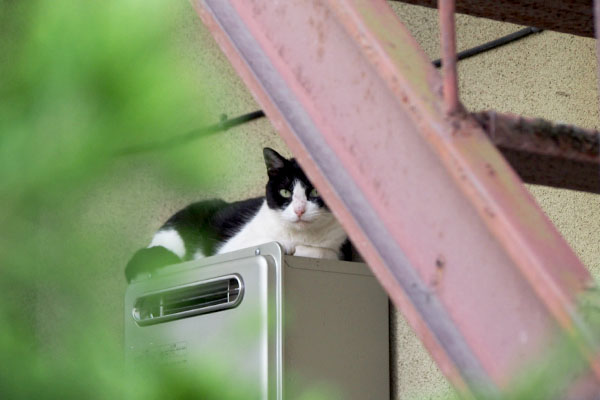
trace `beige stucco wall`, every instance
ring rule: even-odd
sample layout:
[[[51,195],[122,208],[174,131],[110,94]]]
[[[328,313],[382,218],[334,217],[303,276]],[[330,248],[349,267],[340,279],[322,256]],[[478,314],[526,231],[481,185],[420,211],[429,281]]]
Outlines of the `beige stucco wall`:
[[[90,198],[91,220],[98,219],[115,227],[119,227],[119,217],[127,215],[135,224],[123,228],[134,240],[130,243],[118,243],[107,235],[106,246],[114,249],[106,258],[107,269],[99,278],[107,282],[105,292],[100,294],[115,314],[114,327],[120,329],[122,294],[125,286],[122,276],[122,269],[129,256],[136,248],[147,244],[154,230],[174,211],[194,200],[212,197],[221,197],[232,200],[261,195],[265,178],[261,147],[270,146],[289,156],[288,151],[267,119],[261,119],[210,138],[202,139],[205,147],[228,156],[231,162],[218,168],[214,172],[221,183],[201,190],[195,187],[172,185],[135,160],[124,160],[119,168],[123,173],[117,178],[109,180]],[[469,110],[494,109],[567,122],[590,128],[598,126],[598,112],[596,92],[594,40],[550,32],[544,32],[519,42],[459,63],[461,98]],[[181,57],[191,58],[198,70],[197,79],[198,89],[208,93],[210,102],[203,106],[216,122],[221,113],[236,116],[259,108],[191,9],[180,17],[180,31],[174,35]],[[600,239],[596,233],[600,220],[600,197],[582,193],[538,187],[529,187],[542,207],[585,263],[597,277],[600,272]],[[452,391],[401,316],[395,315],[393,323],[393,369],[395,397],[401,399],[442,399]],[[437,14],[434,10],[393,2],[392,6],[432,59],[438,56]],[[463,49],[517,30],[518,26],[458,15],[458,48]],[[110,210],[110,215],[101,214]]]

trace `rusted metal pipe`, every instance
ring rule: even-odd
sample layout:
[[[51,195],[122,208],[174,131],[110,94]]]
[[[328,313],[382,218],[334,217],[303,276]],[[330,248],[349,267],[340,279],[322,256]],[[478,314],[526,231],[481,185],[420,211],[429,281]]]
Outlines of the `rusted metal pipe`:
[[[454,14],[455,10],[455,0],[439,0],[438,2],[441,43],[442,66],[443,82],[443,95],[447,114],[456,114],[460,109],[458,89],[456,43],[455,20]]]

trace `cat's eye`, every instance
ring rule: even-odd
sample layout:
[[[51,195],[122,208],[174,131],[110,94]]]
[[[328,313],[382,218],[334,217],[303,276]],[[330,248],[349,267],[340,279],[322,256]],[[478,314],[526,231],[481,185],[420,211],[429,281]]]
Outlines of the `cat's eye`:
[[[285,189],[281,189],[279,192],[280,195],[284,198],[290,198],[292,194],[291,193],[289,190]]]
[[[313,188],[309,194],[310,197],[318,197],[319,195],[318,191],[314,188]]]

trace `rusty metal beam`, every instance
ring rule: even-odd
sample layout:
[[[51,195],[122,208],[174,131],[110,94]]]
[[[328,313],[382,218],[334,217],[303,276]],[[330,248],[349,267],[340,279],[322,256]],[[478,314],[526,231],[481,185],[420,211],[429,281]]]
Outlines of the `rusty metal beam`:
[[[562,188],[600,193],[600,132],[587,130],[572,126],[557,124],[541,119],[524,118],[516,115],[498,114],[492,110],[473,114],[494,143],[525,182]]]
[[[493,1],[471,0],[456,0],[456,12],[501,21],[530,26],[588,37],[594,37],[593,7],[591,0],[503,0]],[[436,8],[437,0],[393,0],[406,3]]]
[[[537,205],[521,181],[487,137],[477,120],[465,113],[445,115],[441,78],[420,48],[384,1],[344,0],[277,2],[269,0],[194,0],[201,17],[350,236],[397,307],[401,310],[442,370],[464,396],[495,395],[511,384],[519,368],[545,352],[553,336],[567,332],[590,361],[593,386],[597,388],[600,367],[595,360],[596,343],[578,313],[575,299],[593,282],[588,272]]]

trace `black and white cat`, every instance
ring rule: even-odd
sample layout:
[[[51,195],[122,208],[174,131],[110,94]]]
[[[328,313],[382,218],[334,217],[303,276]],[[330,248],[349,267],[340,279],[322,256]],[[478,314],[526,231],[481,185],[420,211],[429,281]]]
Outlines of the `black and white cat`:
[[[265,196],[232,203],[221,200],[208,200],[192,204],[173,215],[154,236],[148,248],[138,251],[126,267],[126,277],[129,282],[139,273],[147,273],[162,266],[237,250],[275,241],[282,246],[286,254],[308,257],[334,259],[349,259],[349,245],[346,234],[297,163],[295,159],[286,159],[270,148],[265,148],[263,152],[268,174]]]

